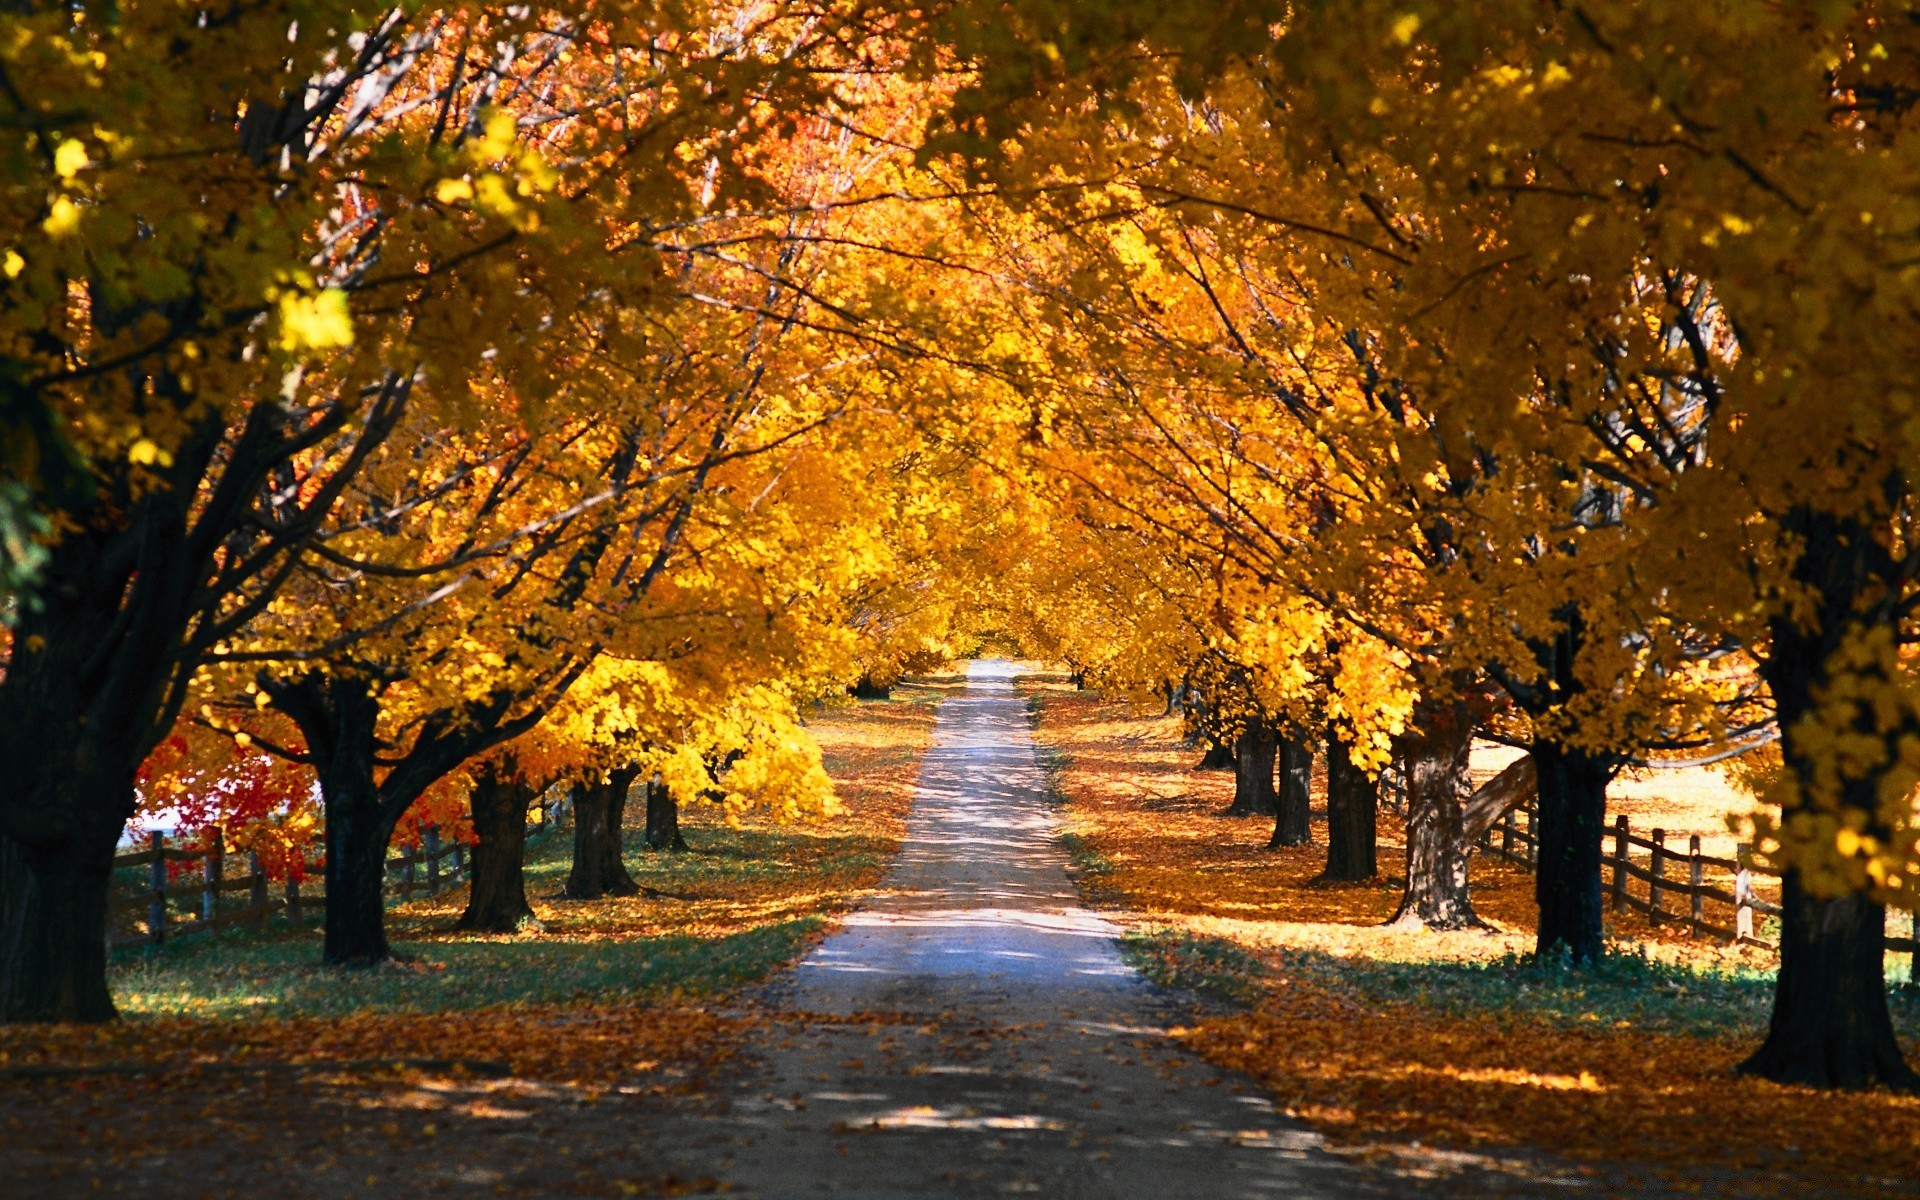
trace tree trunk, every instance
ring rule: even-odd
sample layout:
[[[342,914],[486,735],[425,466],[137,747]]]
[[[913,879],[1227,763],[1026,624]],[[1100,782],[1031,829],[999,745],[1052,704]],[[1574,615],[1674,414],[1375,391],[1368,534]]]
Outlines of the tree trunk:
[[[323,962],[336,966],[370,966],[393,957],[384,929],[386,856],[397,817],[388,818],[372,796],[329,791],[323,786],[326,814],[325,912]]]
[[[1473,722],[1465,701],[1422,699],[1414,711],[1414,726],[1402,739],[1407,795],[1407,884],[1402,903],[1388,925],[1406,928],[1457,929],[1482,925],[1469,903],[1468,866],[1473,845],[1464,835],[1463,801],[1468,792],[1468,762]]]
[[[1224,815],[1233,816],[1274,815],[1278,809],[1274,785],[1275,763],[1278,746],[1276,735],[1263,721],[1253,717],[1235,741],[1235,793],[1233,802]]]
[[[1538,837],[1535,885],[1538,913],[1536,956],[1543,959],[1563,946],[1575,964],[1592,965],[1602,954],[1603,930],[1601,864],[1607,787],[1615,772],[1618,760],[1540,741],[1530,750],[1538,786]]]
[[[581,900],[601,898],[607,894],[606,868],[608,856],[610,789],[601,781],[575,782],[571,789],[574,826],[574,842],[571,869],[562,893],[567,898]]]
[[[1313,753],[1310,743],[1283,736],[1277,746],[1278,780],[1275,827],[1268,849],[1306,845],[1311,843],[1311,780]]]
[[[1920,1086],[1920,1078],[1906,1065],[1892,1028],[1883,971],[1885,908],[1858,894],[1822,901],[1806,894],[1797,870],[1789,869],[1783,879],[1781,961],[1770,1028],[1764,1044],[1737,1069],[1780,1083],[1859,1089],[1881,1084],[1911,1091]]]
[[[862,700],[881,701],[889,700],[891,695],[891,685],[878,684],[871,675],[863,675],[850,690],[854,698]]]
[[[456,927],[479,932],[514,933],[536,918],[526,895],[523,871],[528,810],[539,790],[521,776],[511,754],[502,761],[482,765],[469,798],[475,835],[469,902]]]
[[[1900,740],[1917,734],[1911,722],[1885,730],[1872,704],[1857,706],[1853,728],[1825,729],[1825,736],[1852,735],[1880,742],[1880,765],[1840,780],[1837,795],[1831,780],[1823,779],[1817,748],[1803,745],[1803,721],[1818,725],[1817,701],[1831,683],[1835,656],[1851,630],[1877,627],[1891,635],[1900,627],[1901,567],[1875,532],[1860,521],[1800,508],[1787,515],[1782,527],[1800,539],[1803,550],[1792,572],[1812,601],[1802,611],[1781,613],[1770,622],[1771,644],[1760,668],[1775,701],[1784,762],[1795,775],[1802,798],[1825,794],[1827,812],[1858,819],[1863,832],[1886,841],[1891,833],[1878,816],[1878,793],[1885,774],[1901,761]],[[1781,959],[1768,1038],[1739,1069],[1779,1083],[1858,1088],[1878,1084],[1909,1091],[1920,1089],[1920,1078],[1904,1061],[1892,1029],[1884,975],[1884,908],[1858,895],[1823,901],[1805,893],[1797,871],[1789,868],[1783,881]],[[1898,688],[1879,663],[1855,665],[1850,683],[1855,695]],[[1804,809],[1787,806],[1782,821]]]
[[[52,849],[28,848],[0,838],[0,876],[10,888],[5,960],[0,963],[0,1004],[8,1022],[77,1021],[108,1021],[117,1015],[105,980],[107,896],[119,830],[96,830],[89,840],[74,839]]]
[[[647,803],[645,840],[649,849],[682,852],[690,849],[682,838],[679,827],[677,799],[666,785],[657,780],[650,780],[646,786]]]
[[[1356,882],[1374,879],[1378,873],[1376,856],[1378,783],[1351,762],[1350,746],[1331,731],[1327,743],[1327,778],[1328,856],[1322,879],[1331,882]]]
[[[1196,765],[1195,770],[1229,770],[1236,768],[1236,757],[1233,745],[1211,741],[1202,758]]]
[[[326,904],[322,961],[333,966],[368,966],[392,957],[384,929],[385,858],[394,828],[420,788],[388,794],[402,768],[389,769],[383,785],[374,780],[379,748],[378,729],[384,684],[378,674],[338,669],[282,679],[260,676],[273,704],[300,727],[313,757],[324,810]]]
[[[626,805],[639,771],[638,767],[625,767],[612,772],[608,782],[609,794],[607,805],[607,835],[604,843],[602,871],[607,894],[618,896],[638,895],[640,889],[625,866],[623,828]]]

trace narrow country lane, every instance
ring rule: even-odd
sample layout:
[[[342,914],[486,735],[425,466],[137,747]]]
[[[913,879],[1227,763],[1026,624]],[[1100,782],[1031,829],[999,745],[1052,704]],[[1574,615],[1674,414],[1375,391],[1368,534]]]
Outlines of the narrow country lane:
[[[1274,1113],[1253,1087],[1179,1051],[1162,1033],[1175,1008],[1119,957],[1111,924],[1081,906],[1068,878],[1010,662],[976,661],[965,694],[945,701],[915,799],[905,843],[881,899],[853,917],[763,998],[778,1007],[842,1019],[794,1022],[761,1048],[726,1116],[686,1130],[704,1169],[752,1197],[962,1197],[1031,1194],[1053,1197],[1257,1197],[1379,1195],[1379,1183],[1317,1149],[1318,1136]]]

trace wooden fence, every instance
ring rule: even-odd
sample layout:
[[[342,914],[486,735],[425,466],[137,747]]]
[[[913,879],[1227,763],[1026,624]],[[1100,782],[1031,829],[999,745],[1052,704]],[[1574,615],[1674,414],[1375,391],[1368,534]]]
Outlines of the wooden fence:
[[[150,833],[145,847],[116,855],[114,869],[146,870],[146,886],[130,898],[145,909],[139,930],[117,931],[115,917],[126,915],[128,895],[110,896],[108,935],[109,949],[138,944],[161,944],[170,937],[240,924],[262,927],[277,913],[296,928],[325,910],[325,892],[314,888],[320,879],[287,879],[276,894],[256,855],[248,853],[244,874],[228,874],[228,855],[217,829],[210,844],[198,850],[174,847],[163,832]],[[432,896],[465,880],[472,870],[467,848],[459,842],[443,842],[437,828],[426,829],[419,848],[396,855],[386,860],[386,896],[404,903],[422,895]],[[538,833],[554,828],[567,809],[565,799],[541,804]],[[170,863],[199,864],[195,879],[171,882]],[[170,911],[174,901],[197,905],[198,915],[184,918]],[[246,893],[239,904],[224,898],[234,892]]]
[[[1690,836],[1684,850],[1668,844],[1664,830],[1654,829],[1645,837],[1634,833],[1625,814],[1617,815],[1603,847],[1603,873],[1608,883],[1608,903],[1613,912],[1633,911],[1646,915],[1650,924],[1675,924],[1707,936],[1777,952],[1777,943],[1756,936],[1755,915],[1780,917],[1781,907],[1755,893],[1754,878],[1777,878],[1777,872],[1752,864],[1750,846],[1739,843],[1733,860],[1702,853],[1700,836]],[[1532,802],[1511,810],[1479,839],[1480,849],[1532,870],[1538,856],[1537,811]],[[1912,914],[1908,937],[1886,937],[1886,952],[1916,955],[1916,966],[1920,966],[1920,914]]]

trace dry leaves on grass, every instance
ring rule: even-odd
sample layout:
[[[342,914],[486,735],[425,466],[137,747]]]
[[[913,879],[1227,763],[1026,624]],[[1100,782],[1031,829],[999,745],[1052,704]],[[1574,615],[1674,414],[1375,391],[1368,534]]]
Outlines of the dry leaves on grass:
[[[400,1060],[437,1060],[546,1081],[595,1084],[665,1072],[690,1078],[721,1062],[747,1034],[747,1022],[688,1006],[566,1005],[484,1010],[453,1015],[363,1014],[335,1018],[223,1021],[165,1018],[91,1026],[0,1026],[0,1080],[23,1076],[30,1080],[46,1067],[115,1074],[116,1068],[165,1067],[170,1073],[225,1072],[236,1068],[371,1064]]]
[[[1210,1019],[1180,1033],[1181,1040],[1211,1061],[1250,1073],[1268,1085],[1290,1112],[1343,1142],[1385,1135],[1460,1147],[1523,1146],[1597,1160],[1643,1160],[1673,1165],[1784,1172],[1782,1183],[1816,1177],[1824,1191],[1875,1194],[1910,1188],[1920,1169],[1920,1098],[1881,1094],[1840,1096],[1735,1076],[1731,1068],[1753,1048],[1747,1041],[1598,1030],[1587,1034],[1541,1025],[1396,1008],[1362,1011],[1306,989],[1281,986],[1262,999],[1259,1011]]]
[[[1731,1069],[1754,1045],[1753,1029],[1707,1037],[1581,1024],[1581,1012],[1474,1011],[1499,981],[1479,980],[1480,997],[1465,1006],[1383,1002],[1364,986],[1340,986],[1342,970],[1382,975],[1382,964],[1428,964],[1457,976],[1434,992],[1448,1002],[1460,996],[1459,965],[1500,960],[1532,948],[1532,875],[1482,855],[1473,862],[1474,905],[1500,932],[1440,934],[1379,929],[1400,898],[1396,883],[1328,888],[1311,883],[1325,861],[1323,824],[1312,847],[1267,852],[1268,819],[1219,817],[1231,798],[1231,772],[1194,772],[1199,753],[1180,744],[1177,720],[1148,717],[1055,680],[1028,678],[1023,687],[1040,702],[1037,734],[1052,767],[1083,890],[1138,928],[1157,930],[1167,945],[1226,945],[1246,969],[1221,988],[1253,1003],[1253,1011],[1209,1018],[1180,1036],[1208,1059],[1258,1076],[1297,1115],[1342,1142],[1413,1138],[1456,1147],[1521,1146],[1587,1158],[1665,1164],[1681,1175],[1721,1169],[1775,1172],[1785,1188],[1869,1193],[1908,1187],[1920,1170],[1920,1098],[1819,1093],[1736,1077]],[[1647,930],[1641,943],[1648,960],[1721,970],[1772,963],[1769,958],[1686,939],[1673,930]],[[1383,811],[1380,826],[1382,871],[1399,870],[1404,852],[1398,820]],[[1752,1026],[1752,1015],[1736,1013],[1721,1024]]]

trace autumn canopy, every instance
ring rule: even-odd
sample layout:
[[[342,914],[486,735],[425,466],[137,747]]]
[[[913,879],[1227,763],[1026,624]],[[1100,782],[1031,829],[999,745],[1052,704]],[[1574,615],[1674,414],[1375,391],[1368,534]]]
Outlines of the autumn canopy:
[[[324,873],[327,963],[386,959],[381,872],[389,849],[431,828],[476,846],[470,927],[512,931],[531,914],[518,874],[529,806],[571,784],[583,839],[570,889],[619,888],[622,805],[637,785],[663,838],[680,803],[806,818],[837,805],[801,717],[822,697],[874,690],[996,638],[1104,690],[1159,698],[1238,765],[1248,808],[1275,814],[1276,845],[1305,838],[1305,748],[1326,746],[1330,881],[1404,873],[1400,923],[1438,929],[1475,923],[1466,870],[1473,838],[1522,797],[1538,797],[1538,954],[1589,966],[1605,955],[1601,866],[1608,783],[1630,764],[1736,761],[1759,800],[1746,835],[1783,875],[1780,966],[1770,1034],[1745,1069],[1780,1082],[1915,1087],[1890,1023],[1882,954],[1888,913],[1920,904],[1920,132],[1920,23],[1882,3],[1549,5],[1509,0],[1349,2],[585,0],[533,6],[288,0],[13,4],[0,20],[0,653],[0,982],[7,1021],[108,1020],[106,902],[113,857],[138,813],[221,834],[280,873]],[[1406,791],[1407,861],[1376,863],[1373,807],[1383,777]],[[1527,750],[1492,793],[1466,777],[1474,737]]]

